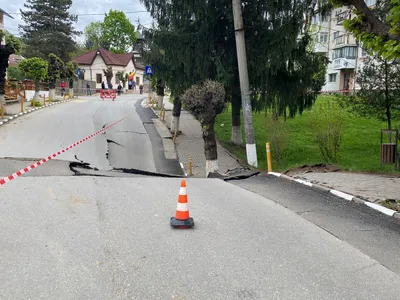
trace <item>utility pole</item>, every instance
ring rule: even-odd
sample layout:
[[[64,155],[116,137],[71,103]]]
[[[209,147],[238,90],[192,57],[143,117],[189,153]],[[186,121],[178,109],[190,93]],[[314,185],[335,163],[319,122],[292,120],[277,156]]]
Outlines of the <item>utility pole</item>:
[[[246,146],[247,162],[250,166],[256,167],[258,166],[257,155],[254,132],[250,96],[248,72],[246,52],[245,43],[245,39],[242,14],[241,0],[232,0],[236,46],[237,50],[237,54],[239,75],[241,92],[243,114],[244,118],[244,122]]]

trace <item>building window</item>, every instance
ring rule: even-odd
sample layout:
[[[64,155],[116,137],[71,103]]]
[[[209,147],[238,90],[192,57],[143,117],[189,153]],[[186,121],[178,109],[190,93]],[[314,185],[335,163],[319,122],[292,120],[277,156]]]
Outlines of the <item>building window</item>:
[[[336,39],[337,39],[337,38],[339,35],[339,31],[337,31],[333,33],[333,38]]]
[[[336,82],[336,78],[337,74],[335,73],[331,73],[333,74],[329,74],[328,77],[328,82]]]
[[[376,0],[365,0],[365,2],[368,7],[371,6],[376,5]]]
[[[98,83],[102,83],[102,74],[96,74],[96,82]]]
[[[338,49],[334,49],[332,55],[332,59],[343,58],[351,59],[355,59],[356,57],[357,47],[355,46],[346,46],[348,47],[343,47]]]
[[[328,32],[320,32],[319,35],[319,42],[322,43],[327,43],[328,41]]]

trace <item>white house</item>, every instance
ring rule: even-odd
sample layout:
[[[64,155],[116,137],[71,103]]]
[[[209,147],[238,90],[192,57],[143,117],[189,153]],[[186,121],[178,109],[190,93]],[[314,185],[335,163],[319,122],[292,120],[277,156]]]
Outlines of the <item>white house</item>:
[[[119,80],[116,75],[116,73],[122,71],[124,74],[134,72],[135,74],[135,79],[137,86],[143,83],[143,79],[144,67],[135,62],[133,55],[131,53],[125,54],[115,54],[103,48],[98,48],[74,59],[78,64],[81,71],[81,75],[80,79],[96,82],[96,88],[101,88],[101,83],[106,81],[103,70],[107,69],[107,67],[111,66],[113,71],[113,77],[111,81],[112,85],[115,87],[119,84]]]

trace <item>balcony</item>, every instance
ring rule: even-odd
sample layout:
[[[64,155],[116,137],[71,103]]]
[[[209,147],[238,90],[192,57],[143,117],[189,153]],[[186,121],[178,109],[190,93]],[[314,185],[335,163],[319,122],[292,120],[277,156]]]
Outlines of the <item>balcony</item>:
[[[352,10],[348,9],[344,11],[338,11],[336,14],[336,23],[337,25],[341,25],[345,22],[344,21],[351,18],[351,11]]]
[[[356,59],[338,58],[336,59],[334,59],[332,63],[333,67],[333,69],[339,70],[342,69],[355,69],[356,63]]]
[[[341,45],[346,43],[347,41],[346,37],[348,36],[344,35],[341,35],[337,37],[336,37],[334,41],[335,43],[335,45]]]

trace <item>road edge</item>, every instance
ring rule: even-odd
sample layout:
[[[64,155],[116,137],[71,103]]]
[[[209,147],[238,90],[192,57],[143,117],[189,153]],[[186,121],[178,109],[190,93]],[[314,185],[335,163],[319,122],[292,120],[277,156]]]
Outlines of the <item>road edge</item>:
[[[44,108],[63,103],[70,102],[70,100],[60,100],[60,101],[49,103],[51,104],[45,104],[45,105],[40,107],[36,107],[32,109],[22,112],[19,113],[9,117],[0,122],[0,127],[8,124],[13,120],[25,115],[29,114],[33,112]]]
[[[173,143],[177,159],[186,178],[188,176],[185,170],[183,163],[180,161],[178,152],[176,146],[176,145],[173,141],[173,139],[172,134],[171,134],[169,129],[165,123],[165,121],[162,121],[160,117],[159,112],[154,109],[153,106],[148,104],[148,100],[146,98],[143,102],[142,100],[142,105],[146,100],[146,104],[148,108],[149,107],[161,122],[159,122],[163,125],[159,125],[157,121],[155,124],[158,131],[159,130],[158,126],[163,126],[165,131],[166,129],[169,133],[171,137],[171,142]],[[166,147],[164,143],[164,138],[163,140],[164,152],[168,151],[168,149],[166,149]]]
[[[365,205],[372,209],[392,218],[400,219],[400,212],[395,211],[378,204],[370,202],[350,194],[337,190],[328,188],[324,186],[300,179],[297,179],[293,177],[287,176],[287,175],[275,172],[268,172],[268,174],[276,177],[285,179],[291,181],[313,188],[322,192],[329,193],[347,201],[351,201],[356,203]]]

